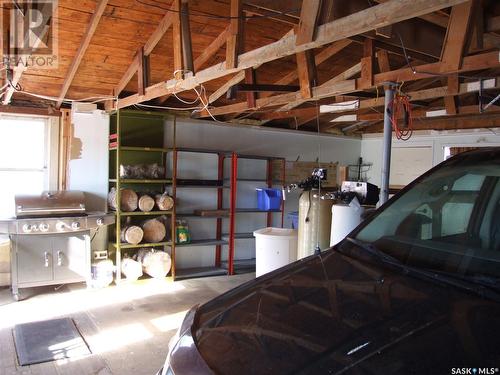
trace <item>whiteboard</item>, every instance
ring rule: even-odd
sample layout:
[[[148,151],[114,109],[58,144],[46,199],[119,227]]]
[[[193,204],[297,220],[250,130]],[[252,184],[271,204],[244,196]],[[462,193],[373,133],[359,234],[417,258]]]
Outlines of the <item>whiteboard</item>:
[[[433,165],[433,156],[432,147],[407,147],[393,148],[391,155],[390,186],[398,185],[405,186],[430,169]]]

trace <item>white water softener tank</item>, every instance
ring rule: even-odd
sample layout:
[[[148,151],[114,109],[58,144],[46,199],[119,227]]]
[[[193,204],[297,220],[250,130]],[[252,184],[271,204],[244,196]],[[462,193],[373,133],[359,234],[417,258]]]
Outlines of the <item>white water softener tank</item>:
[[[318,188],[306,191],[303,191],[299,200],[298,239],[298,247],[297,260],[314,254],[315,249],[318,244],[321,250],[329,249],[330,240],[331,218],[331,208],[334,201],[331,199],[321,199]]]
[[[336,204],[332,206],[331,234],[330,237],[330,246],[335,245],[341,241],[354,229],[360,224],[362,220],[361,217],[364,211],[363,207],[361,207],[357,198],[353,198],[349,204],[344,203],[342,204]]]

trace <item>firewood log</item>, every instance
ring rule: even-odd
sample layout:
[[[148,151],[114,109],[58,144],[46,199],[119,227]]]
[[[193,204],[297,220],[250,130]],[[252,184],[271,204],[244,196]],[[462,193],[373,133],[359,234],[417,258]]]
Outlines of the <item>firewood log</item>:
[[[142,195],[141,195],[138,201],[138,207],[141,211],[146,212],[152,211],[154,207],[155,203],[154,199],[150,196],[146,194]]]
[[[140,226],[134,225],[125,225],[121,230],[121,241],[126,242],[132,244],[137,244],[141,242],[144,236],[144,232],[142,228]]]
[[[143,222],[142,227],[144,234],[144,241],[150,243],[154,243],[161,242],[165,238],[166,234],[166,229],[163,223],[156,219],[150,219]]]
[[[174,202],[173,198],[166,193],[162,193],[164,194],[158,194],[155,196],[155,200],[157,207],[158,205],[159,210],[166,211],[170,210],[174,207]]]
[[[133,190],[129,189],[121,189],[120,194],[120,204],[121,210],[127,212],[131,212],[136,210],[138,206],[138,196]],[[116,210],[118,205],[117,206],[116,197],[117,193],[116,188],[113,187],[108,195],[108,204],[111,209]]]

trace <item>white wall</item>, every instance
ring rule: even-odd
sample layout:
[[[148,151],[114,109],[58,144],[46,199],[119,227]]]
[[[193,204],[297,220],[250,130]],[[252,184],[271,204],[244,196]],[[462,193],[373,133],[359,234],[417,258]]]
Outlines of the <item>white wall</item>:
[[[429,168],[438,164],[444,160],[444,151],[445,147],[477,147],[500,146],[500,129],[493,129],[489,130],[481,129],[476,130],[435,131],[421,132],[416,132],[410,140],[405,142],[393,139],[393,150],[399,148],[420,148],[423,153],[431,153],[429,160],[432,161]],[[373,163],[371,168],[367,175],[369,182],[380,185],[381,166],[382,158],[382,134],[369,134],[364,136],[361,142],[361,156],[364,162]],[[401,163],[406,163],[410,175],[415,170],[413,160],[394,160],[394,157],[391,164],[398,163],[401,171]],[[420,159],[426,159],[426,155],[420,155]],[[392,156],[402,154],[395,151]],[[423,163],[417,163],[421,167]]]
[[[288,160],[315,161],[320,155],[320,160],[326,162],[337,162],[341,165],[357,163],[361,150],[361,139],[324,135],[319,136],[313,133],[209,122],[177,118],[177,147],[211,149],[230,151],[254,155],[283,157]],[[179,178],[217,178],[217,157],[212,155],[179,154]],[[210,209],[216,208],[216,189],[178,189],[178,211],[193,211],[189,203],[195,201],[198,207]],[[191,248],[180,248],[176,253],[178,267],[208,266],[213,264],[214,247],[193,247]],[[250,232],[266,225],[264,213],[239,214],[236,222],[237,232]],[[214,237],[216,220],[195,218],[188,221],[193,238],[203,239],[209,236]],[[265,178],[266,171],[265,162],[252,160],[239,160],[239,177]],[[263,185],[253,183],[239,182],[237,195],[239,207],[256,207],[256,197],[255,188]],[[254,240],[236,240],[236,259],[245,259],[254,257]],[[293,193],[287,197],[285,204],[285,226],[290,228],[290,222],[286,217],[289,212],[298,210],[298,193]],[[171,145],[172,121],[167,121],[166,145]],[[280,215],[274,214],[273,225],[278,226],[280,222]],[[229,159],[225,163],[226,177],[229,177]],[[226,208],[229,190],[225,189],[224,197]],[[223,232],[228,233],[227,223],[225,219]],[[227,255],[227,245],[223,252],[223,261]]]

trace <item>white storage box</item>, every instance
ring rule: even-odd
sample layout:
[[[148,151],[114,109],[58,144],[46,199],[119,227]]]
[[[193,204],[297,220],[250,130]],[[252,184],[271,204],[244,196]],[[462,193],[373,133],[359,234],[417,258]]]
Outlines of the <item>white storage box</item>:
[[[297,230],[268,227],[255,231],[254,235],[256,239],[256,275],[257,277],[293,262],[297,259],[297,245],[298,241],[297,234]]]

